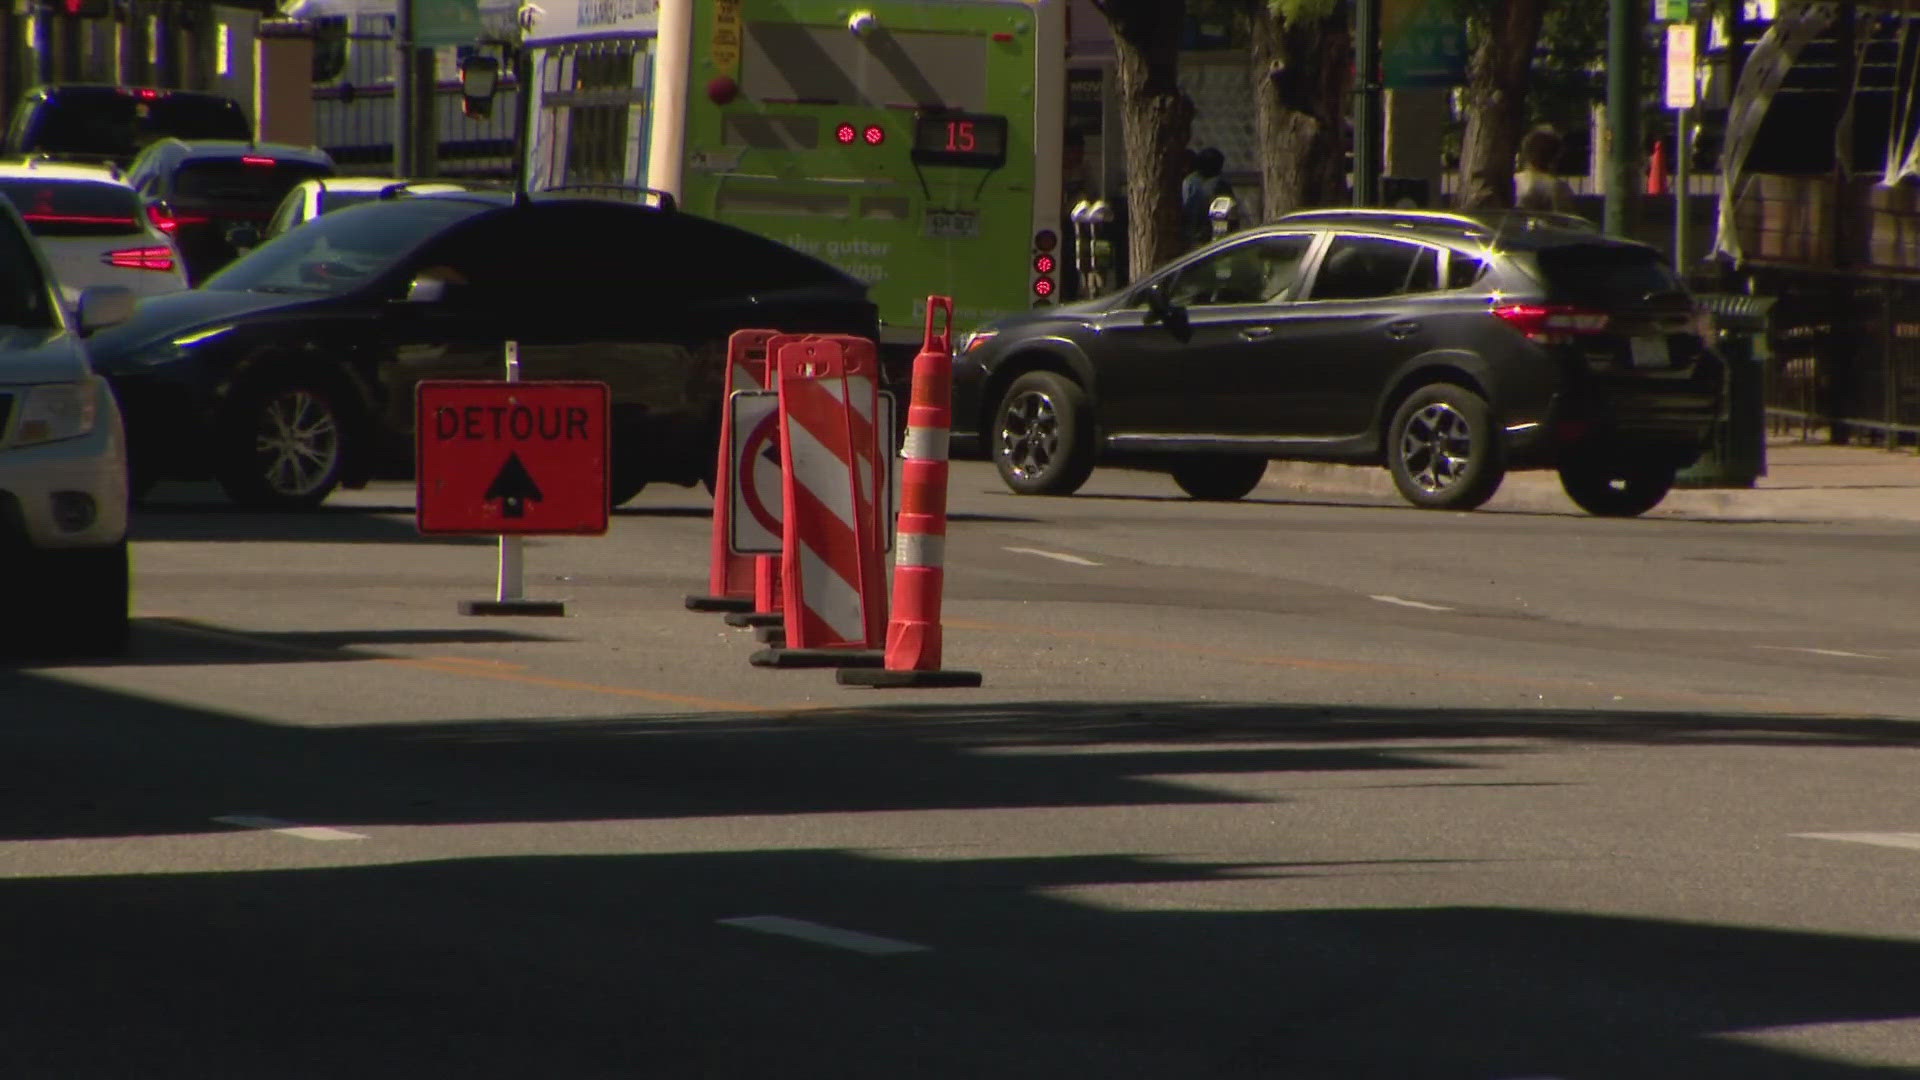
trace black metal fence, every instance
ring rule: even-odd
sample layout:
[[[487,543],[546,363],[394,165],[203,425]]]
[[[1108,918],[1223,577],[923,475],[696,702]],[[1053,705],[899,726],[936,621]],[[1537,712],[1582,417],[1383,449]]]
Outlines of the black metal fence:
[[[1841,443],[1863,442],[1891,447],[1920,447],[1920,282],[1832,274],[1816,275],[1757,271],[1753,291],[1781,297],[1771,314],[1768,342],[1771,354],[1765,366],[1767,415],[1774,430]]]

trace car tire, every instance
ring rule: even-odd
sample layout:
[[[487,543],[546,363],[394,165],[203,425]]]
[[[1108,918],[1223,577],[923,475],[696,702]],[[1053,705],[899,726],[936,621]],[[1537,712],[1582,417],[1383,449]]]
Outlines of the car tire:
[[[1452,383],[1433,383],[1414,391],[1395,410],[1386,436],[1387,463],[1397,490],[1408,503],[1423,509],[1467,511],[1479,507],[1494,495],[1505,476],[1505,467],[1488,403],[1476,393]]]
[[[1264,457],[1240,455],[1195,455],[1181,460],[1173,466],[1171,473],[1173,480],[1185,493],[1194,499],[1212,501],[1235,501],[1245,497],[1257,488],[1266,471],[1268,462]]]
[[[316,507],[330,495],[341,479],[349,448],[350,427],[340,391],[319,380],[287,380],[243,386],[236,391],[224,416],[217,479],[230,499],[245,509],[298,510]]]
[[[1090,477],[1094,463],[1094,444],[1091,411],[1084,390],[1072,380],[1053,371],[1030,371],[1013,380],[994,415],[992,457],[1005,485],[1016,494],[1063,496],[1074,494]]]
[[[1652,509],[1664,499],[1675,483],[1677,468],[1669,464],[1641,462],[1610,462],[1596,458],[1584,458],[1562,464],[1558,470],[1563,489],[1577,505],[1590,514],[1605,517],[1636,517]]]

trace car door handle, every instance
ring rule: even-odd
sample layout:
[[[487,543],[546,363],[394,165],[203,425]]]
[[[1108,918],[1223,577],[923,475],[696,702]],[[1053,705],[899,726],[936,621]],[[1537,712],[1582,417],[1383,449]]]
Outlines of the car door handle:
[[[1249,341],[1263,339],[1273,334],[1273,327],[1263,325],[1243,328],[1240,332],[1241,337]]]
[[[1411,336],[1421,330],[1421,323],[1411,320],[1404,320],[1388,324],[1386,328],[1388,335],[1396,339],[1403,339]]]

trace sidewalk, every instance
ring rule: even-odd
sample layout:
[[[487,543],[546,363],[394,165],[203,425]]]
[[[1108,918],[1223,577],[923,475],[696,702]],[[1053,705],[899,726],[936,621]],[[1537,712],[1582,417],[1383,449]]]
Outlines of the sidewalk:
[[[1767,472],[1751,489],[1677,489],[1647,516],[1736,520],[1894,520],[1920,522],[1920,455],[1909,449],[1891,452],[1883,448],[1802,443],[1797,435],[1771,437],[1767,449]],[[1300,494],[1356,497],[1361,496],[1400,501],[1386,469],[1277,461],[1269,466],[1264,484]],[[1531,471],[1511,474],[1485,509],[1583,514],[1562,492],[1555,472]]]

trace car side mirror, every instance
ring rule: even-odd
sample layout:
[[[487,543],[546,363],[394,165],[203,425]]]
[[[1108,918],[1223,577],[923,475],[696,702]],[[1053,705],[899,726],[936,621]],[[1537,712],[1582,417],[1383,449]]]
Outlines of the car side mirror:
[[[449,282],[443,277],[436,275],[422,275],[413,279],[404,299],[408,304],[434,304],[444,302],[449,294]]]
[[[1141,296],[1153,318],[1163,323],[1178,337],[1184,338],[1190,329],[1186,309],[1171,299],[1162,283],[1156,282],[1145,287]]]
[[[240,251],[247,251],[260,245],[263,240],[262,232],[258,228],[251,226],[238,226],[229,231],[227,238],[230,246]]]
[[[126,322],[134,315],[136,301],[134,293],[129,289],[119,286],[92,286],[81,291],[76,306],[76,321],[82,335]]]

